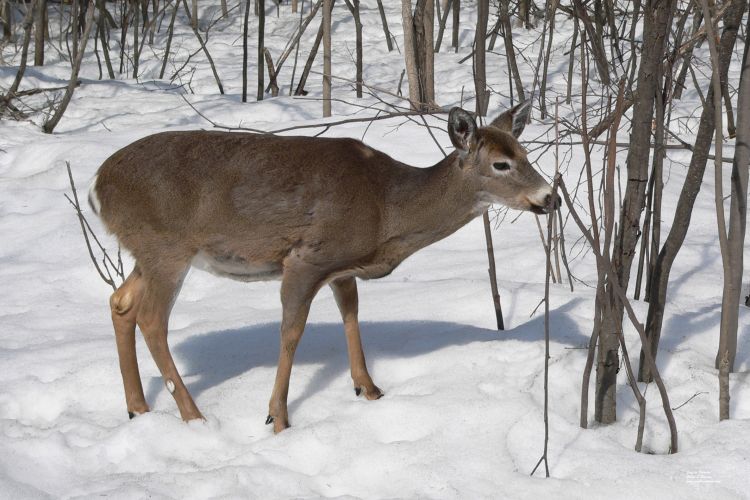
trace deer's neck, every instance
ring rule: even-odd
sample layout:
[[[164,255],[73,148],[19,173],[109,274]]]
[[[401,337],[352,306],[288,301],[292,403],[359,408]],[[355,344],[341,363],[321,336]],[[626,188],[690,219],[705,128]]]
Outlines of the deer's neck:
[[[473,185],[476,181],[474,177],[465,174],[460,167],[458,155],[453,153],[432,167],[422,169],[412,168],[391,187],[386,205],[386,218],[384,226],[384,235],[387,240],[397,241],[407,255],[441,239],[453,233],[485,210],[489,204],[482,201],[479,186]]]

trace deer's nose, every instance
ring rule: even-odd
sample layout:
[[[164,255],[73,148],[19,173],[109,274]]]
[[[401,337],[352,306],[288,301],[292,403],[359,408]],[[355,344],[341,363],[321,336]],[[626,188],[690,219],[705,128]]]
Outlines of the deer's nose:
[[[559,195],[555,194],[547,194],[544,199],[544,206],[549,210],[557,210],[561,205],[561,199]]]

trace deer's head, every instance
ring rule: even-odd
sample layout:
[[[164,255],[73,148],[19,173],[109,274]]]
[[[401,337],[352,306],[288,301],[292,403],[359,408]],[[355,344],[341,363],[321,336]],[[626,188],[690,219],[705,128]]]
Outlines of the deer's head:
[[[558,196],[553,197],[552,188],[542,176],[533,168],[527,158],[527,151],[517,140],[525,126],[530,108],[530,101],[526,101],[500,114],[486,127],[479,128],[471,114],[460,108],[453,108],[449,114],[448,125],[448,133],[453,144],[458,152],[460,165],[466,174],[472,176],[477,184],[477,188],[483,201],[502,204],[512,208],[543,214],[560,206],[560,200]]]

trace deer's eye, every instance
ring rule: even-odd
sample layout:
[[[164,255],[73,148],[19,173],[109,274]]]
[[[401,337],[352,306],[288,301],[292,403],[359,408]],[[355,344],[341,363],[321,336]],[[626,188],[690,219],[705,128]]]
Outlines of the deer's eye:
[[[494,163],[493,164],[493,168],[499,171],[507,171],[511,169],[510,163],[506,162],[496,162]]]

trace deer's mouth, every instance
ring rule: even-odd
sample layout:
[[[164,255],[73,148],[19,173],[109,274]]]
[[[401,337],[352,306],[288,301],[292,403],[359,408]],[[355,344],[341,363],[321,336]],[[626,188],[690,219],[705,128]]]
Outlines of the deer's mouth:
[[[549,207],[545,206],[537,205],[535,205],[531,204],[529,210],[532,212],[536,214],[543,215],[548,214],[550,211]]]
[[[527,199],[529,206],[529,210],[536,214],[544,215],[549,213],[559,208],[561,204],[561,198],[557,195],[550,194],[545,195],[543,204],[535,203]]]

